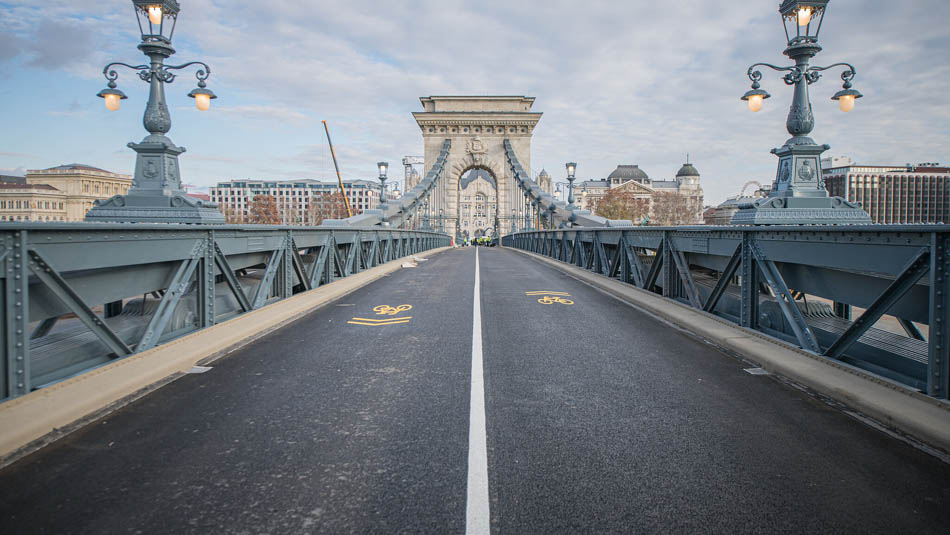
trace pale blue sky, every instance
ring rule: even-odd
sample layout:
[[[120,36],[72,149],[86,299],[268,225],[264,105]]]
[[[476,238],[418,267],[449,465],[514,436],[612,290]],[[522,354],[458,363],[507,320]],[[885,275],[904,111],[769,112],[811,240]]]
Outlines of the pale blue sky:
[[[766,72],[763,87],[772,93],[763,111],[753,115],[738,99],[749,87],[745,69],[755,61],[787,64],[776,0],[718,4],[696,0],[639,1],[437,1],[373,2],[179,0],[182,10],[175,36],[173,64],[200,58],[213,67],[209,87],[219,95],[209,112],[198,112],[186,94],[195,84],[190,71],[166,88],[173,119],[170,138],[189,149],[181,158],[183,181],[204,186],[234,178],[332,178],[332,168],[320,120],[328,119],[345,178],[373,177],[378,159],[396,164],[404,155],[421,154],[422,138],[410,114],[421,109],[417,97],[444,94],[511,94],[536,96],[535,111],[545,112],[534,135],[532,169],[544,167],[557,179],[564,176],[563,161],[577,160],[579,177],[600,178],[620,164],[637,163],[655,179],[671,178],[688,153],[701,174],[708,203],[719,202],[752,179],[770,182],[776,161],[768,151],[788,138],[784,127],[791,91],[776,73]],[[124,145],[146,135],[140,123],[148,88],[130,71],[120,73],[119,86],[129,97],[118,112],[108,112],[95,94],[106,85],[100,71],[107,61],[141,62],[144,58],[136,48],[138,32],[129,0],[0,1],[0,174],[77,162],[131,174],[135,154]],[[950,3],[940,0],[831,0],[815,64],[849,61],[858,68],[854,86],[865,94],[852,113],[842,114],[829,98],[841,87],[837,70],[810,87],[816,118],[815,140],[833,146],[828,155],[847,155],[862,163],[898,164],[936,161],[950,164]]]

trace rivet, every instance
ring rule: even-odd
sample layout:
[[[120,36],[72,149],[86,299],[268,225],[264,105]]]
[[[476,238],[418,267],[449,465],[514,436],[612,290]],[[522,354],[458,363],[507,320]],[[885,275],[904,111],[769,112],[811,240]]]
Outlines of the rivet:
[[[17,374],[20,375],[24,374],[22,369],[18,369],[20,370],[17,370]]]
[[[18,383],[17,386],[19,388],[23,388],[24,386],[24,384],[22,383]]]
[[[23,357],[20,355],[19,354],[16,358],[16,360],[21,361],[23,360]]]

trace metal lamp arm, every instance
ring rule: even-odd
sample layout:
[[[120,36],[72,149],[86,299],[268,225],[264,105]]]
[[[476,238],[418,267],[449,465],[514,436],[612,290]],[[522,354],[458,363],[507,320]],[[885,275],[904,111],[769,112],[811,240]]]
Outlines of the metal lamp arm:
[[[822,67],[820,66],[814,67],[810,67],[808,75],[809,82],[817,81],[820,76],[820,72],[837,67],[844,67],[848,68],[841,73],[841,78],[850,88],[850,83],[856,74],[856,70],[854,66],[845,62],[840,62],[834,64]]]
[[[120,66],[139,71],[138,74],[141,79],[146,80],[149,72],[149,66],[144,64],[135,66],[120,62],[112,62],[104,67],[103,72],[104,77],[107,79],[109,87],[114,89],[117,86],[115,81],[118,77],[118,73],[111,68],[115,66]]]
[[[755,69],[756,67],[763,66],[778,72],[787,72],[783,79],[787,85],[793,85],[799,81],[803,74],[801,69],[797,66],[787,67],[781,67],[766,63],[756,63],[749,67],[747,74],[754,84],[758,84],[762,77],[761,71]]]
[[[210,75],[211,69],[207,64],[201,61],[192,61],[181,65],[165,66],[165,71],[174,70],[179,70],[194,65],[199,65],[203,67],[203,69],[198,69],[195,74],[198,81],[203,83]],[[175,78],[175,75],[168,73],[172,80]]]

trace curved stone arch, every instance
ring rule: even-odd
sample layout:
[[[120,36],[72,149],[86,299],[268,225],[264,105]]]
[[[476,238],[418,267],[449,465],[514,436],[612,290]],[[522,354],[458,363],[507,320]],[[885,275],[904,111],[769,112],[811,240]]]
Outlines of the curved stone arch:
[[[455,191],[456,203],[454,207],[454,213],[461,223],[462,201],[461,179],[464,174],[472,170],[485,170],[494,178],[495,200],[495,207],[490,219],[491,224],[487,226],[498,231],[495,227],[501,213],[502,203],[502,189],[505,179],[504,168],[498,165],[495,160],[481,155],[475,159],[472,154],[468,154],[466,157],[453,161],[450,166],[451,172],[449,176],[450,180],[447,185]],[[472,229],[473,234],[475,229]]]
[[[460,181],[462,175],[466,172],[473,169],[481,169],[487,171],[492,174],[495,179],[497,185],[505,177],[504,168],[491,158],[484,155],[478,155],[478,158],[474,158],[475,155],[470,154],[462,158],[456,159],[452,161],[451,168],[452,171],[451,176],[454,182]]]

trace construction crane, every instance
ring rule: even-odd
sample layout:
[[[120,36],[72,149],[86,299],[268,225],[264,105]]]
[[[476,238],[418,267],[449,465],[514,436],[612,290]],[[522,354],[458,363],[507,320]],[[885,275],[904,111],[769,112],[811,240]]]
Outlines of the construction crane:
[[[402,160],[405,170],[404,191],[409,191],[411,188],[409,182],[413,169],[413,165],[420,165],[424,164],[424,158],[417,156],[405,156]]]

